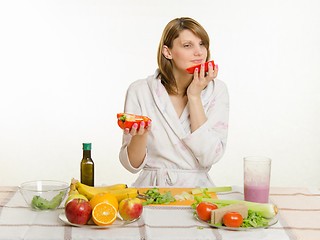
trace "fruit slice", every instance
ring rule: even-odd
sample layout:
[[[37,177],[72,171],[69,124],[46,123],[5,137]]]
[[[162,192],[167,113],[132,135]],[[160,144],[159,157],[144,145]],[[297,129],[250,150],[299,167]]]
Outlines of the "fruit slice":
[[[197,64],[197,65],[192,66],[186,69],[187,72],[191,74],[193,74],[196,68],[198,68],[199,73],[200,71],[201,64]],[[208,66],[209,62],[211,62],[213,66],[213,70],[215,66],[215,65],[213,60],[206,62],[205,65],[205,72],[208,72]]]
[[[122,113],[118,113],[117,116],[118,122],[118,126],[122,129],[128,128],[131,129],[134,124],[137,123],[138,125],[137,130],[139,130],[141,122],[144,122],[146,127],[148,121],[151,121],[151,119],[145,116],[136,115],[134,114]]]
[[[95,224],[99,226],[105,226],[110,225],[116,220],[117,216],[117,212],[116,208],[112,205],[106,202],[102,202],[102,203],[97,204],[94,208],[92,212],[92,218]]]
[[[118,209],[118,201],[116,197],[113,194],[109,193],[98,193],[100,194],[96,194],[90,201],[90,204],[93,210],[95,206],[99,204],[99,203],[106,202],[114,206],[117,211]]]

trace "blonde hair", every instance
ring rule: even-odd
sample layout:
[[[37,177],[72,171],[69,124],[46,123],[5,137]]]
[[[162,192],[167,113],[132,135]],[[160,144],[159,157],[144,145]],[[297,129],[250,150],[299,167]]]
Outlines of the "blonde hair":
[[[177,94],[177,88],[176,81],[173,74],[173,68],[171,60],[166,58],[162,53],[163,47],[166,46],[172,49],[173,41],[180,36],[179,35],[182,31],[186,29],[191,31],[202,40],[203,43],[207,50],[207,57],[206,61],[210,60],[209,41],[209,36],[205,30],[198,22],[191,18],[185,17],[177,18],[172,20],[168,23],[163,31],[161,39],[158,48],[157,59],[159,70],[160,71],[158,77],[159,78],[169,94]]]

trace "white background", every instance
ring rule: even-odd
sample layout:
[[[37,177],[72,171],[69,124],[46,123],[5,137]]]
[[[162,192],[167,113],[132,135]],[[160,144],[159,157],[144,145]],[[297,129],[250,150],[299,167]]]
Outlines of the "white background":
[[[199,1],[186,0],[182,1],[165,0],[159,1],[142,0],[106,1],[83,0],[71,1],[34,1],[14,0],[0,2],[0,165],[0,185],[17,185],[24,181],[39,179],[57,179],[69,182],[72,177],[79,178],[79,166],[82,156],[82,142],[93,142],[92,154],[95,164],[96,184],[132,183],[137,176],[126,171],[119,162],[118,155],[121,144],[122,130],[117,126],[116,113],[122,112],[126,90],[131,82],[152,75],[157,67],[156,58],[158,44],[165,25],[173,18],[187,16],[194,18],[204,26],[211,38],[211,56],[219,66],[219,78],[227,84],[230,96],[230,117],[227,150],[220,162],[213,166],[210,174],[217,186],[243,185],[243,157],[249,155],[262,155],[272,158],[272,168],[271,185],[276,186],[320,186],[320,93],[320,1],[313,0],[280,1],[276,0],[260,1],[255,0]]]

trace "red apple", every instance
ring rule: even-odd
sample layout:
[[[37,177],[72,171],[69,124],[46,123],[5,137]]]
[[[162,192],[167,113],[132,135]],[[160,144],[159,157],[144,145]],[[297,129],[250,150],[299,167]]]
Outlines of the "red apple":
[[[91,215],[92,209],[90,204],[89,201],[82,199],[77,198],[68,202],[65,208],[65,214],[69,222],[76,224],[83,225],[87,223],[91,217]]]
[[[133,220],[139,218],[142,213],[143,209],[143,205],[140,199],[136,198],[126,198],[121,201],[119,205],[119,213],[123,220]]]

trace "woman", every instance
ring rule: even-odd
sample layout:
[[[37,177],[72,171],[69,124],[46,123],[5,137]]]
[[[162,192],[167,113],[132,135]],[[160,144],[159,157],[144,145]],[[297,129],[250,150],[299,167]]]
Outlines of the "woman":
[[[224,83],[216,79],[218,72],[218,66],[209,65],[208,73],[204,72],[204,63],[210,59],[209,44],[209,38],[203,27],[197,22],[190,18],[178,18],[169,22],[165,28],[158,49],[158,69],[155,74],[145,79],[136,81],[129,86],[126,97],[124,112],[147,116],[153,120],[145,125],[142,121],[139,131],[137,123],[130,129],[124,129],[123,142],[119,155],[122,165],[133,174],[141,171],[140,175],[133,185],[137,187],[150,186],[208,187],[214,185],[208,174],[211,167],[222,157],[226,146],[228,123],[228,92]],[[186,68],[202,63],[201,67],[192,74],[187,73]]]

